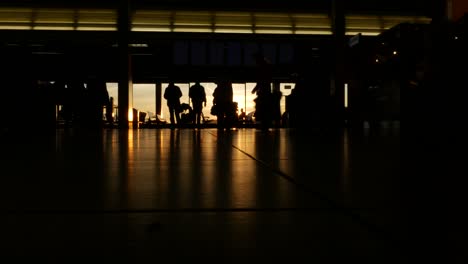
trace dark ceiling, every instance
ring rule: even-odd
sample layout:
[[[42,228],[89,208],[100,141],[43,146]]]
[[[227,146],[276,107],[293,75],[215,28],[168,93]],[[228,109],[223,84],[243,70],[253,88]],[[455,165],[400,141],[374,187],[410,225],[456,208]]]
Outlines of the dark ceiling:
[[[32,64],[39,75],[46,76],[53,74],[66,74],[69,70],[65,65],[92,72],[104,71],[109,80],[116,79],[117,68],[118,62],[115,55],[116,49],[112,48],[116,41],[116,32],[86,32],[72,31],[68,32],[26,31],[21,32],[4,30],[0,35],[0,43],[5,42],[0,47],[0,51],[8,55],[12,43],[29,51],[35,54],[36,64]],[[276,12],[315,12],[324,13],[331,12],[333,0],[217,0],[130,0],[131,8],[138,9],[199,10],[265,11]],[[171,41],[179,39],[196,39],[197,35],[184,34],[168,35],[163,33],[155,34],[140,32],[133,32],[131,36],[133,42],[143,40],[150,46],[146,48],[139,48],[137,53],[142,53],[133,57],[134,77],[136,81],[155,79],[157,74],[167,76],[171,75],[172,56]],[[439,12],[443,12],[443,0],[340,0],[346,13],[355,14],[432,16]],[[328,47],[328,38],[316,36],[295,36],[287,40],[293,41],[297,47],[298,52],[296,64],[301,66],[301,61],[307,61],[309,69],[312,61],[317,65],[317,71],[328,69],[324,62],[330,56],[324,47]],[[0,0],[0,7],[75,8],[118,8],[118,3],[125,0]],[[187,70],[179,69],[183,66],[174,68],[177,72],[184,71],[183,75],[189,78],[190,74],[211,76],[216,74],[216,70],[223,71],[227,69],[232,75],[246,77],[245,69],[241,67],[214,67],[203,66],[204,71],[198,72],[191,67]],[[284,35],[279,37],[262,35],[241,35],[248,40],[263,43],[278,43],[285,40]],[[282,78],[289,75],[290,71],[294,70],[289,64],[280,69],[277,75]],[[310,46],[322,48],[320,57],[314,57],[310,50]],[[225,41],[229,40],[230,34],[224,34],[220,37]],[[238,34],[234,41],[244,41]],[[210,36],[210,40],[216,40],[216,36]]]
[[[156,8],[177,10],[190,9],[197,10],[201,9],[208,10],[250,10],[281,11],[289,10],[291,11],[326,12],[331,9],[333,0],[289,0],[285,1],[273,0],[195,0],[128,0],[133,8],[143,9],[147,8],[152,9]],[[342,2],[347,13],[362,13],[412,15],[420,15],[431,16],[443,12],[445,0],[337,0]],[[1,0],[0,6],[22,6],[45,7],[72,7],[115,8],[121,0],[15,0]]]

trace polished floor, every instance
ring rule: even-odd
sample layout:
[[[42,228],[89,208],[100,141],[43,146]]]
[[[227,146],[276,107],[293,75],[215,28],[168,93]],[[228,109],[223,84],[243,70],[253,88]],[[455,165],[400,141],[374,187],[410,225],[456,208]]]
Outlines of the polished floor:
[[[242,260],[275,260],[281,257],[294,263],[304,260],[333,263],[340,260],[380,263],[396,263],[406,259],[406,238],[407,226],[401,209],[400,184],[400,125],[387,124],[377,130],[354,131],[347,129],[333,132],[299,131],[292,129],[272,129],[266,133],[252,128],[223,131],[215,129],[148,129],[126,130],[109,129],[98,131],[59,129],[50,134],[38,135],[28,130],[2,137],[0,204],[2,212],[0,223],[1,242],[0,255],[59,261],[67,257],[103,256],[109,259],[134,261],[141,259],[163,260],[196,259],[221,263]]]

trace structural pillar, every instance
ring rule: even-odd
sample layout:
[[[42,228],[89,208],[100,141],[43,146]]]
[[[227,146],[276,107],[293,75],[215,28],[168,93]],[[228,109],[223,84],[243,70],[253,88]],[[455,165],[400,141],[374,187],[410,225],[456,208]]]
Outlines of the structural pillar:
[[[333,0],[331,14],[333,37],[333,44],[335,57],[334,58],[334,66],[332,76],[331,94],[333,98],[334,105],[332,106],[335,110],[333,120],[338,122],[337,125],[343,125],[345,117],[344,98],[345,69],[345,23],[344,0]]]
[[[156,99],[155,97],[156,107],[156,114],[160,116],[161,115],[162,105],[162,84],[163,83],[159,82],[157,83],[156,84],[156,89],[155,93]]]
[[[129,128],[129,123],[133,121],[133,110],[132,104],[133,98],[133,88],[131,66],[131,56],[129,46],[130,25],[131,21],[130,17],[131,13],[130,8],[130,0],[120,0],[118,8],[118,61],[119,65],[118,86],[118,107],[119,121],[118,119],[119,128]]]
[[[280,83],[278,82],[274,82],[273,85],[273,91],[276,92],[280,91]]]

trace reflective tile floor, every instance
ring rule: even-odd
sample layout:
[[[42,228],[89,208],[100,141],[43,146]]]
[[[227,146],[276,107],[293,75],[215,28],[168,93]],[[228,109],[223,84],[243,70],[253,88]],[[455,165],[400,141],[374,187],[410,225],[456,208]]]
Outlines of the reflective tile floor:
[[[0,255],[56,261],[102,256],[109,260],[185,260],[200,260],[221,263],[248,260],[274,261],[279,258],[295,262],[334,263],[341,260],[380,263],[394,263],[406,260],[406,226],[400,203],[400,128],[390,126],[374,132],[366,130],[359,132],[345,130],[322,134],[311,131],[298,131],[291,129],[276,129],[265,132],[253,129],[222,131],[215,129],[156,129],[87,131],[83,130],[58,130],[49,135],[37,135],[24,131],[13,136],[2,136],[0,204],[2,210],[0,224],[1,242]]]

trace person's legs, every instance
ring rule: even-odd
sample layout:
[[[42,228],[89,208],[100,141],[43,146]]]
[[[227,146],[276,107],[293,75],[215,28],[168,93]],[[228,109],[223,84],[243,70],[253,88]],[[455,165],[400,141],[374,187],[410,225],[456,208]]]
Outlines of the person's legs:
[[[219,110],[217,116],[217,128],[219,129],[223,129],[224,127],[224,112]]]
[[[196,102],[194,102],[193,106],[194,120],[194,124],[199,125],[200,125],[200,121],[202,109],[202,103]]]
[[[195,125],[196,123],[197,125],[196,119],[197,121],[196,117],[197,119],[197,114],[194,110],[192,117],[192,122],[191,123]]]
[[[202,113],[199,112],[195,113],[196,119],[196,124],[199,126],[201,122],[201,114]]]
[[[171,125],[174,125],[175,124],[174,115],[174,109],[173,107],[169,107],[169,113]]]

